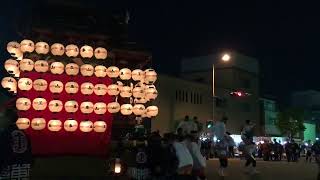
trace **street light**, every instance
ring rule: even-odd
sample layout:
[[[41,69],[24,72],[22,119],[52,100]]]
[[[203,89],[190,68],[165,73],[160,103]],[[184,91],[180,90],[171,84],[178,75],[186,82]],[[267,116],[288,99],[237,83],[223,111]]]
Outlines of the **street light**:
[[[231,58],[229,54],[225,53],[222,57],[221,59],[226,62],[230,60],[230,58]]]

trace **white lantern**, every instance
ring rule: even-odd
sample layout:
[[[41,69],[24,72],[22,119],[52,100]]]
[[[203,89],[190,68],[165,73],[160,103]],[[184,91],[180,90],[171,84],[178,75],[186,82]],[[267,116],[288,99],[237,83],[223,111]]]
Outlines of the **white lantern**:
[[[94,67],[92,65],[88,64],[85,64],[81,66],[80,71],[83,76],[92,76],[94,72]]]
[[[107,73],[107,68],[105,66],[99,65],[95,67],[95,72],[94,73],[96,77],[106,77]]]
[[[91,132],[93,129],[93,123],[90,121],[81,121],[80,124],[80,130],[83,132]]]
[[[44,91],[46,90],[48,85],[46,80],[42,79],[37,79],[33,82],[33,86],[34,90],[39,91]]]
[[[23,130],[29,128],[30,124],[30,120],[27,118],[18,118],[16,122],[16,127],[17,125],[18,129]]]
[[[65,121],[64,124],[64,129],[68,132],[73,132],[77,130],[78,126],[78,122],[76,120],[72,119],[69,119]]]
[[[58,43],[55,43],[51,45],[51,53],[56,56],[62,56],[64,54],[65,50],[65,48],[62,44]]]
[[[6,59],[4,66],[6,70],[9,74],[13,74],[15,77],[19,77],[15,75],[19,75],[20,73],[19,69],[19,65],[18,61],[10,59],[8,59],[7,61]]]
[[[142,104],[135,104],[133,107],[133,113],[136,115],[140,116],[144,114],[145,112],[145,106]]]
[[[49,102],[49,108],[50,112],[54,112],[54,113],[62,111],[63,105],[62,101],[58,100],[53,100]]]
[[[39,54],[47,54],[49,51],[49,45],[45,42],[37,42],[35,46],[35,51]]]
[[[134,102],[138,104],[143,104],[147,102],[148,100],[143,97],[139,98],[135,98]]]
[[[44,118],[34,118],[33,120],[32,118],[31,125],[32,129],[37,130],[41,130],[45,128],[46,126],[46,122]]]
[[[69,94],[76,94],[78,92],[79,88],[79,87],[78,83],[74,82],[67,82],[65,85],[65,91]]]
[[[112,96],[114,96],[118,95],[120,91],[118,87],[118,85],[114,84],[112,84],[108,86],[108,94]]]
[[[81,112],[85,114],[89,114],[93,112],[93,106],[94,106],[92,102],[89,102],[85,101],[87,102],[82,102],[80,106],[80,108]]]
[[[131,104],[123,104],[122,106],[121,104],[120,110],[122,115],[128,115],[132,114],[133,108]]]
[[[142,87],[138,86],[134,88],[133,89],[132,91],[133,97],[137,98],[141,98],[144,97],[145,93],[144,94],[144,89]]]
[[[154,69],[146,69],[145,72],[145,83],[148,84],[153,84],[157,79],[157,74]]]
[[[143,71],[140,69],[136,69],[132,71],[132,79],[135,81],[140,81],[144,80],[145,75],[144,77],[144,71]]]
[[[7,44],[7,50],[10,54],[12,57],[18,58],[22,56],[23,56],[23,54],[21,50],[20,49],[20,44],[16,42],[12,42],[14,41],[10,42]]]
[[[30,40],[25,39],[26,40],[22,40],[20,43],[20,49],[23,53],[28,52],[30,53],[34,51],[35,47],[34,42]]]
[[[84,83],[82,83],[81,86],[81,93],[85,95],[91,95],[93,93],[94,89],[94,85],[92,83],[86,82]]]
[[[156,89],[154,85],[148,85],[146,89],[145,90],[145,98],[148,100],[154,100],[156,99],[158,95],[158,91]]]
[[[62,74],[64,71],[64,64],[60,62],[55,62],[51,63],[50,69],[52,74]]]
[[[107,128],[107,124],[103,121],[96,121],[93,126],[94,127],[94,131],[97,132],[105,132]]]
[[[32,80],[29,78],[20,78],[18,81],[18,85],[19,89],[25,91],[29,91],[32,87]]]
[[[112,103],[108,103],[107,108],[108,108],[108,112],[111,113],[115,113],[119,112],[120,108],[120,104],[117,102],[110,102]]]
[[[1,82],[1,84],[3,88],[8,90],[9,92],[13,92],[14,94],[17,93],[17,83],[15,79],[11,77],[4,77]]]
[[[131,97],[132,93],[132,90],[130,86],[123,86],[120,91],[120,95],[121,97],[125,97],[128,98],[126,97]]]
[[[40,73],[47,72],[49,69],[49,65],[47,61],[43,60],[39,60],[35,62],[34,67],[35,71],[38,72],[42,72]]]
[[[86,46],[82,46],[80,50],[80,55],[84,58],[91,58],[92,57],[94,52],[93,53],[93,48],[91,46],[85,45]]]
[[[94,87],[94,93],[99,96],[104,96],[107,92],[107,86],[104,84],[96,84]]]
[[[99,47],[95,49],[94,54],[97,60],[98,59],[106,59],[107,58],[107,54],[108,54],[106,49],[101,47]]]
[[[48,123],[48,129],[51,131],[56,132],[61,130],[62,126],[62,122],[60,120],[54,119],[52,121],[51,119]]]
[[[76,76],[79,72],[79,66],[77,64],[73,63],[70,63],[66,65],[65,70],[66,70],[66,74],[72,76]]]
[[[20,70],[23,71],[32,71],[34,67],[34,62],[30,59],[22,59],[19,64]]]
[[[76,45],[72,44],[68,45],[67,45],[65,49],[66,49],[66,55],[69,57],[77,57],[79,53],[79,49]]]
[[[105,114],[107,109],[107,105],[105,103],[101,102],[97,102],[96,104],[95,102],[94,108],[94,112],[97,114],[102,115],[100,114]]]
[[[18,98],[16,101],[16,108],[21,111],[25,111],[29,110],[31,106],[31,102],[30,99],[26,98]]]
[[[117,78],[118,77],[120,73],[119,68],[114,66],[109,66],[111,67],[108,67],[107,71],[107,75],[111,78]]]
[[[49,88],[50,92],[55,93],[61,93],[63,90],[63,83],[60,81],[51,81],[49,85]]]
[[[47,106],[47,102],[46,99],[42,98],[35,98],[33,101],[32,105],[35,110],[40,111],[45,110]]]
[[[65,106],[65,111],[69,113],[75,113],[78,109],[79,107],[77,102],[73,100],[68,101],[66,102],[64,108]]]
[[[131,79],[131,70],[127,68],[124,68],[120,70],[120,79],[124,80],[128,80]]]
[[[146,115],[149,117],[154,117],[158,115],[158,107],[156,106],[148,106],[146,110]]]

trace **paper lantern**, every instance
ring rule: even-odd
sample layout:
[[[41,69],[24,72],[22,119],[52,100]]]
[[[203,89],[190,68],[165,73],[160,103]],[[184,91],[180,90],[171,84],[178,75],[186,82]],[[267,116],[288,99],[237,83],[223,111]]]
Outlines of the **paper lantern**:
[[[144,89],[142,87],[138,86],[134,88],[133,87],[132,93],[133,97],[137,98],[141,98],[145,96]]]
[[[49,69],[49,65],[47,61],[41,60],[39,60],[35,62],[34,67],[34,68],[36,72],[40,72],[43,73],[48,71]]]
[[[94,52],[93,53],[93,48],[91,46],[85,45],[86,46],[82,46],[80,50],[80,55],[84,58],[91,58],[92,57]]]
[[[65,49],[66,49],[66,52],[65,52],[68,57],[77,57],[79,53],[79,49],[76,45],[72,44],[68,45],[67,45]]]
[[[65,50],[65,48],[62,44],[58,43],[55,43],[51,45],[51,53],[56,56],[62,56],[64,54]]]
[[[17,58],[23,56],[23,54],[21,50],[20,49],[20,44],[16,42],[12,41],[11,43],[10,41],[7,45],[7,50],[10,54],[11,56]]]
[[[131,104],[123,104],[122,106],[121,104],[120,111],[122,115],[128,115],[132,114],[133,108]]]
[[[31,102],[30,99],[26,98],[18,98],[16,101],[16,108],[21,111],[25,111],[29,110],[31,106]]]
[[[99,65],[95,67],[95,69],[94,73],[96,77],[106,77],[107,73],[107,68],[105,66]]]
[[[98,59],[106,59],[107,58],[107,54],[108,54],[106,49],[101,47],[99,47],[95,49],[94,54],[97,60]]]
[[[108,112],[111,113],[115,113],[119,112],[120,108],[120,104],[117,102],[110,102],[112,103],[108,103],[107,108],[108,108]]]
[[[111,78],[117,78],[118,77],[120,72],[118,67],[113,66],[109,66],[111,67],[108,67],[107,71],[107,75]]]
[[[156,89],[154,85],[149,85],[145,90],[145,98],[148,100],[154,100],[156,99],[158,95],[158,91]]]
[[[7,61],[6,59],[4,66],[7,72],[10,74],[14,75],[15,77],[19,77],[15,75],[19,75],[20,73],[19,69],[19,65],[18,61],[10,59],[8,59]]]
[[[80,124],[80,130],[83,132],[91,132],[93,129],[93,123],[91,121],[85,120],[87,121],[81,121]]]
[[[107,105],[105,103],[101,102],[97,102],[96,104],[95,102],[94,108],[94,112],[97,114],[102,115],[100,114],[105,114],[107,109]]]
[[[51,63],[50,69],[52,74],[62,74],[64,71],[64,64],[60,62],[55,62]]]
[[[56,132],[61,130],[62,126],[62,122],[60,120],[54,119],[52,121],[51,119],[48,123],[48,129],[51,131]]]
[[[55,93],[61,93],[63,90],[63,83],[60,81],[51,81],[49,85],[49,88],[50,92]]]
[[[80,108],[81,112],[85,114],[89,114],[93,112],[93,106],[94,106],[92,102],[90,102],[84,101],[86,102],[82,102],[80,106]]]
[[[49,108],[50,112],[55,112],[53,113],[61,112],[63,107],[63,105],[62,101],[58,100],[51,100],[49,103]]]
[[[13,92],[15,95],[17,92],[17,82],[14,78],[10,77],[4,77],[1,82],[1,84],[3,88],[8,90],[9,92]]]
[[[107,91],[109,95],[114,96],[118,95],[120,91],[118,87],[118,85],[114,84],[112,84],[108,86],[108,90]]]
[[[94,72],[94,67],[92,65],[88,64],[85,64],[81,66],[80,71],[83,76],[92,76]]]
[[[23,130],[29,128],[30,124],[30,120],[27,118],[18,118],[16,122],[16,127],[17,125],[18,129]]]
[[[47,54],[49,51],[49,45],[45,42],[37,42],[35,45],[35,51],[39,54]]]
[[[96,84],[94,87],[94,93],[99,96],[104,96],[107,92],[107,86],[104,84]]]
[[[103,121],[96,121],[93,125],[95,133],[96,132],[105,132],[107,128],[107,124]]]
[[[78,109],[79,107],[77,102],[73,100],[68,101],[66,102],[64,108],[65,106],[65,111],[69,113],[75,113]]]
[[[29,78],[20,78],[18,81],[18,85],[19,89],[25,91],[29,91],[32,87],[32,80]]]
[[[33,101],[32,105],[35,110],[40,111],[45,110],[47,106],[47,102],[46,99],[42,98],[35,98]]]
[[[33,87],[35,91],[44,91],[46,90],[48,85],[46,80],[42,79],[36,79],[33,83]]]
[[[65,85],[65,91],[69,94],[76,94],[78,92],[79,88],[79,87],[78,83],[74,82],[67,82]]]
[[[135,115],[139,115],[140,116],[145,113],[145,106],[142,104],[135,104],[133,107],[133,112]]]
[[[46,122],[44,118],[34,118],[33,120],[32,118],[31,125],[32,129],[37,130],[41,130],[45,128],[46,126]]]
[[[145,83],[148,84],[153,84],[157,79],[157,74],[154,69],[146,69],[145,72]]]
[[[86,82],[84,83],[82,83],[81,86],[81,93],[85,95],[91,95],[93,93],[94,89],[94,85],[92,83]]]
[[[20,70],[23,71],[32,71],[34,67],[34,62],[30,59],[22,59],[19,64]]]
[[[119,74],[120,78],[120,79],[124,80],[128,80],[131,79],[131,70],[127,68],[124,68],[120,70],[120,76]]]
[[[121,81],[117,81],[116,83],[118,86],[120,92],[123,87],[124,86],[122,82]]]
[[[147,102],[148,100],[143,97],[139,98],[135,98],[134,103],[141,104],[143,104]]]
[[[132,71],[132,79],[135,81],[140,81],[144,80],[145,75],[144,77],[144,71],[143,71],[140,69],[136,69]]]
[[[148,106],[146,109],[146,115],[149,117],[154,117],[158,115],[158,107],[156,106]]]
[[[68,63],[70,64],[67,64],[65,68],[66,72],[67,75],[74,76],[78,74],[79,72],[79,66],[77,64],[73,63]]]
[[[28,52],[30,53],[34,51],[35,47],[34,42],[30,40],[25,39],[26,40],[22,40],[20,43],[20,49],[23,53]]]
[[[132,93],[132,91],[131,87],[127,86],[123,86],[120,91],[120,96],[123,97],[128,98],[126,97],[131,97]]]
[[[73,132],[77,130],[78,126],[78,122],[76,120],[72,119],[69,119],[65,121],[64,124],[64,129],[68,132]]]

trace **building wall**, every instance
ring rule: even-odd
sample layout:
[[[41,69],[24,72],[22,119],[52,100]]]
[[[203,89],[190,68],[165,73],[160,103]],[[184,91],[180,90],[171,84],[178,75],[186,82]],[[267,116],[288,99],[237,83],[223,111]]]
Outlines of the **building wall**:
[[[275,124],[277,119],[278,112],[277,110],[276,103],[274,100],[263,98],[261,98],[262,115],[263,123],[264,134],[267,136],[280,136],[281,134],[279,130],[276,126]]]

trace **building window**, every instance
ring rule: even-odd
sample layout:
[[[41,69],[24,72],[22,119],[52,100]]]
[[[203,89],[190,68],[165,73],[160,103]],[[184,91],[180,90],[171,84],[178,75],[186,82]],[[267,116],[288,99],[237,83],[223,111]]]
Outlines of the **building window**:
[[[200,95],[200,104],[202,104],[202,95]]]
[[[185,94],[183,90],[182,92],[182,102],[184,102],[184,94]]]
[[[193,93],[191,91],[190,96],[190,100],[192,104],[193,102]]]
[[[194,93],[194,104],[196,104],[196,93]]]
[[[185,94],[185,100],[187,104],[188,102],[188,91],[186,91]]]

